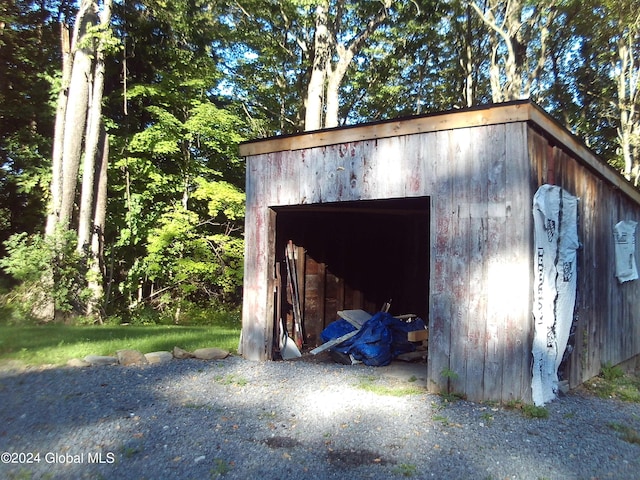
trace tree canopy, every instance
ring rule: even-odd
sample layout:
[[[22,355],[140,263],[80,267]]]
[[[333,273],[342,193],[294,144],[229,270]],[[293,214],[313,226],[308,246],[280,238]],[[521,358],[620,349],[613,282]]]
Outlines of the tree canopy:
[[[640,174],[640,12],[631,2],[559,0],[368,0],[357,4],[343,0],[250,0],[227,2],[212,0],[144,0],[124,1],[11,0],[0,5],[0,263],[16,304],[44,320],[60,315],[118,316],[125,320],[151,308],[171,321],[180,322],[188,309],[237,304],[241,296],[243,260],[244,166],[238,155],[238,143],[247,139],[524,98],[535,100],[636,185]]]

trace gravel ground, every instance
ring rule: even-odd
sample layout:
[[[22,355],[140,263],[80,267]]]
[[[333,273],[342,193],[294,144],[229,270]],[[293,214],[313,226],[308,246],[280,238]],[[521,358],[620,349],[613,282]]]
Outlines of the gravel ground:
[[[0,478],[93,479],[383,479],[408,478],[443,479],[640,479],[640,445],[623,441],[621,430],[629,426],[640,433],[640,405],[596,398],[585,393],[572,393],[547,405],[548,419],[526,419],[521,411],[463,401],[451,403],[423,391],[409,395],[392,396],[365,390],[363,384],[395,389],[422,386],[424,364],[411,379],[390,369],[305,361],[252,363],[235,356],[221,361],[175,360],[165,364],[142,367],[37,368],[5,369],[0,373],[0,452],[4,452],[0,466]]]

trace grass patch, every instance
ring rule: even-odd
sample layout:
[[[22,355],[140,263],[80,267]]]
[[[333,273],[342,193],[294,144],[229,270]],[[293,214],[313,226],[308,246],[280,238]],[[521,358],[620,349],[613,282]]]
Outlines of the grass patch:
[[[217,375],[214,379],[216,383],[223,385],[233,385],[242,387],[248,385],[248,380],[243,377],[233,374],[229,374],[224,376]]]
[[[586,389],[596,395],[602,398],[615,398],[629,402],[640,403],[640,377],[629,373],[625,374],[623,370],[618,366],[614,366],[604,365],[600,375],[589,380],[583,384]]]
[[[396,475],[400,475],[406,477],[412,477],[417,474],[417,466],[413,464],[402,463],[402,464],[396,466],[393,471]]]
[[[525,417],[533,419],[545,419],[549,417],[549,412],[544,406],[540,407],[534,405],[526,404],[519,400],[515,400],[507,403],[505,406],[508,409],[516,410],[520,410]]]
[[[636,430],[632,428],[627,425],[616,423],[610,423],[609,427],[615,431],[620,434],[621,438],[625,441],[629,443],[636,444],[640,445],[640,434]]]
[[[545,419],[549,417],[549,411],[544,407],[540,407],[532,405],[524,405],[522,409],[524,416],[528,418]]]
[[[425,389],[416,385],[395,385],[391,386],[381,385],[377,383],[377,378],[373,376],[368,376],[360,378],[360,383],[356,386],[363,390],[377,394],[377,395],[394,396],[401,397],[399,396],[415,395],[425,393]]]
[[[223,476],[231,471],[231,464],[223,459],[217,458],[214,461],[214,465],[212,469],[211,467],[210,473],[212,478],[217,478]]]
[[[455,403],[459,401],[464,400],[466,399],[466,395],[460,393],[454,392],[450,392],[452,393],[440,393],[439,395],[444,402],[447,403]]]
[[[82,358],[89,354],[104,355],[113,355],[119,349],[134,349],[146,353],[154,351],[171,351],[174,346],[190,351],[200,348],[215,346],[236,353],[240,332],[240,324],[225,323],[220,325],[196,326],[173,326],[159,325],[137,326],[70,326],[58,324],[35,326],[0,325],[0,361],[16,360],[31,365],[53,364],[61,365],[71,358]]]

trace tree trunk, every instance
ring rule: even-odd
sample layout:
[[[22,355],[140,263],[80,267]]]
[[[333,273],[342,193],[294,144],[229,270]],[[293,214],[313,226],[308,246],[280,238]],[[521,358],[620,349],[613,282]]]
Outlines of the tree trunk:
[[[50,188],[50,203],[45,232],[48,236],[53,235],[56,227],[59,216],[62,194],[62,158],[65,120],[72,63],[71,46],[71,40],[69,36],[69,28],[67,24],[61,23],[60,27],[62,59],[62,77],[61,88],[58,96],[54,134],[52,161],[52,178]]]
[[[102,324],[102,314],[100,306],[103,302],[104,292],[103,284],[105,275],[104,258],[104,233],[106,222],[108,174],[109,138],[102,128],[101,135],[102,153],[95,165],[96,179],[94,186],[94,192],[95,204],[93,220],[93,231],[91,237],[91,250],[89,260],[88,288],[91,292],[91,298],[87,305],[87,315],[98,315],[98,321]]]
[[[557,12],[546,2],[537,3],[532,18],[525,24],[522,19],[524,10],[526,6],[524,0],[512,0],[505,3],[500,0],[490,0],[488,8],[483,8],[474,2],[470,4],[482,20],[490,29],[491,58],[490,67],[490,80],[492,92],[492,98],[494,102],[507,101],[529,97],[534,83],[540,74],[545,63],[547,53],[546,48],[549,41],[549,32],[548,27],[555,19]],[[532,45],[537,45],[538,49],[533,68],[528,68],[528,48],[533,48]],[[539,33],[535,36],[532,29],[528,30],[524,27],[529,24],[537,26]],[[505,53],[500,54],[500,44],[504,44]],[[504,71],[500,68],[504,65]]]
[[[461,65],[465,73],[465,77],[463,87],[463,97],[465,100],[467,107],[471,107],[474,105],[475,97],[475,90],[473,56],[473,26],[471,8],[469,4],[467,4],[466,11],[466,26],[464,52],[464,56],[461,60]]]
[[[331,30],[329,22],[329,5],[327,1],[323,1],[317,6],[316,11],[315,54],[313,68],[307,92],[307,106],[305,120],[305,130],[312,130],[324,127],[328,129],[339,125],[339,90],[351,61],[371,35],[387,19],[387,10],[391,4],[391,0],[385,0],[377,14],[367,22],[365,29],[358,34],[347,45],[339,44],[339,32]],[[323,110],[325,114],[325,121],[323,126],[322,119]],[[333,56],[337,57],[336,63],[332,65]],[[335,29],[340,26],[336,24]]]
[[[324,102],[324,88],[331,55],[331,38],[328,26],[328,1],[322,1],[317,5],[315,14],[316,20],[316,27],[314,39],[314,56],[312,70],[307,91],[306,99],[305,122],[305,130],[309,131],[318,129],[322,127],[322,117]]]
[[[490,74],[490,80],[492,99],[492,103],[499,103],[503,101],[503,92],[501,78],[501,72],[499,64],[498,55],[499,44],[497,36],[494,34],[490,34],[491,58],[489,70]]]
[[[640,131],[640,118],[636,106],[639,100],[640,66],[635,62],[633,46],[633,35],[629,33],[629,38],[622,37],[618,42],[618,64],[612,65],[612,70],[617,74],[617,108],[619,115],[618,138],[624,161],[624,176],[629,180],[635,175],[634,183],[638,184],[638,175],[637,160],[634,159],[634,133]]]
[[[80,45],[74,52],[68,99],[64,124],[64,133],[62,159],[62,193],[58,223],[64,228],[68,228],[72,218],[77,187],[78,175],[85,131],[90,94],[93,79],[92,70],[92,59],[94,55],[93,42],[89,40],[88,44],[85,36],[90,25],[96,25],[95,5],[92,1],[90,7],[82,7],[85,13],[80,20],[79,41]]]
[[[86,133],[80,209],[78,221],[78,237],[77,250],[82,254],[88,253],[91,234],[95,203],[94,193],[96,189],[96,182],[95,173],[100,171],[96,167],[98,156],[99,142],[102,136],[102,100],[104,89],[105,66],[104,57],[104,39],[101,39],[96,50],[91,97],[89,98]],[[103,14],[100,25],[105,28],[109,25],[111,18],[111,0],[106,0],[104,6]]]
[[[337,127],[339,123],[339,89],[347,70],[353,56],[348,50],[343,49],[339,49],[339,59],[336,65],[330,72],[328,76],[326,98],[326,106],[325,127],[330,128]]]
[[[56,120],[52,167],[51,194],[51,209],[47,220],[46,235],[52,235],[59,229],[67,230],[72,227],[78,184],[78,177],[81,159],[84,153],[83,176],[78,219],[77,250],[85,255],[89,271],[86,284],[92,292],[87,308],[87,314],[97,312],[103,295],[102,240],[106,215],[106,175],[108,146],[102,123],[102,101],[105,71],[104,58],[105,39],[101,36],[99,42],[94,38],[95,32],[90,29],[99,24],[97,1],[82,0],[76,19],[70,51],[63,63],[63,85],[59,96]],[[111,0],[105,0],[102,25],[106,30],[111,20]],[[63,29],[63,45],[68,45],[67,35]],[[56,282],[52,279],[43,279],[50,282],[53,291]],[[53,297],[49,300],[53,306]]]

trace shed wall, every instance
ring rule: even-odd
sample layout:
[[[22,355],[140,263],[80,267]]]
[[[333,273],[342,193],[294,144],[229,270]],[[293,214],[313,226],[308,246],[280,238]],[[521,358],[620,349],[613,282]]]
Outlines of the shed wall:
[[[537,184],[549,183],[558,185],[579,198],[579,236],[582,246],[578,253],[578,275],[576,317],[574,323],[574,334],[570,340],[573,345],[573,353],[568,357],[563,374],[573,388],[598,374],[604,364],[615,365],[640,354],[640,281],[633,281],[619,284],[615,276],[613,226],[621,220],[640,220],[640,206],[620,189],[602,177],[543,133],[532,128],[529,137],[530,154]]]
[[[531,198],[533,193],[527,145],[527,125],[524,121],[407,135],[255,155],[247,158],[247,212],[244,310],[243,315],[243,356],[256,360],[264,360],[270,357],[273,327],[274,207],[279,206],[407,197],[431,197],[431,236],[430,243],[431,275],[429,290],[423,293],[430,298],[428,378],[431,390],[462,393],[472,400],[530,399]]]

